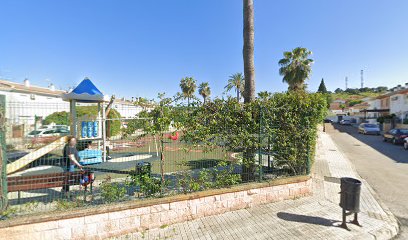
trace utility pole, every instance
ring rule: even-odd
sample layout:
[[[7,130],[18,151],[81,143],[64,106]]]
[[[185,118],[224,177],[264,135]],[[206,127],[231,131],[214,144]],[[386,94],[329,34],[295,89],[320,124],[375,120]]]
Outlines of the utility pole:
[[[361,70],[361,88],[364,88],[364,81],[363,74],[363,70]]]
[[[348,88],[348,78],[346,75],[345,80],[345,90],[349,89]]]

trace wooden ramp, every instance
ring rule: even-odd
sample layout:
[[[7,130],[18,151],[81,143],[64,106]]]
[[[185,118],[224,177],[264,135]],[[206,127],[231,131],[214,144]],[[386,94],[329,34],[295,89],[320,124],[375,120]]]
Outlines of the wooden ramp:
[[[32,162],[50,152],[63,145],[67,142],[67,136],[66,136],[59,138],[51,143],[40,148],[34,151],[15,161],[11,163],[7,164],[7,174],[9,174],[13,173],[26,166]]]

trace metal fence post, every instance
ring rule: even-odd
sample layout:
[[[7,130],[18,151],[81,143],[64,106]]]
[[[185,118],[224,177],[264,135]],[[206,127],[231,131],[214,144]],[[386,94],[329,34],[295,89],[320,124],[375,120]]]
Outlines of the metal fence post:
[[[5,108],[6,106],[5,101],[5,97],[4,95],[0,95],[0,211],[5,209],[6,208],[8,204],[7,191],[7,176],[6,167],[7,163],[6,146],[5,138],[6,124],[6,120],[5,115],[6,111]]]
[[[262,124],[262,107],[260,104],[259,113],[259,118],[260,118],[259,122],[259,126],[258,143],[258,158],[259,176],[259,181],[262,181],[262,165],[261,144],[262,146],[261,142]]]
[[[308,134],[307,143],[307,159],[306,170],[306,174],[308,175],[310,174],[311,166],[310,148],[310,134]],[[308,124],[307,125],[307,131],[310,131]]]

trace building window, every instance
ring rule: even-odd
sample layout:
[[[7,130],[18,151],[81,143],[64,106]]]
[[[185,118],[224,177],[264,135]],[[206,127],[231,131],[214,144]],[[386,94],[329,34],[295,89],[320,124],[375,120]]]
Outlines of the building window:
[[[394,101],[398,100],[399,97],[397,96],[393,97],[392,96],[391,100]]]

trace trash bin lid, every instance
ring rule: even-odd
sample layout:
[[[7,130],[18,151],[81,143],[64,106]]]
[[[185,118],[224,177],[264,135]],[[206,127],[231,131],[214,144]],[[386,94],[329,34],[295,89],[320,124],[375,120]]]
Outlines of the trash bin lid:
[[[341,182],[343,183],[356,185],[360,185],[363,183],[359,180],[354,178],[347,177],[343,177],[342,179],[341,177]]]

